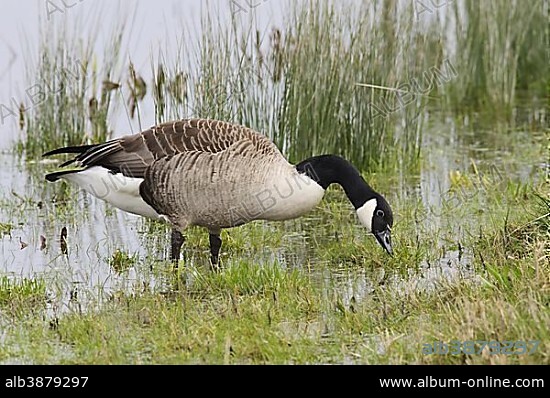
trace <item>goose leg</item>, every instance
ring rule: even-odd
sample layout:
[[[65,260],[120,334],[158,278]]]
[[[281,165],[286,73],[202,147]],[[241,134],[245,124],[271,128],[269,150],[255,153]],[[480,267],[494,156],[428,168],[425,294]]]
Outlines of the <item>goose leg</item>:
[[[181,248],[185,240],[184,236],[183,235],[178,229],[174,228],[172,228],[171,239],[171,251],[170,255],[171,261],[177,263],[180,258]]]
[[[213,266],[217,266],[218,265],[219,257],[219,252],[221,247],[222,241],[219,233],[215,234],[210,232],[209,236],[211,255],[211,261]]]

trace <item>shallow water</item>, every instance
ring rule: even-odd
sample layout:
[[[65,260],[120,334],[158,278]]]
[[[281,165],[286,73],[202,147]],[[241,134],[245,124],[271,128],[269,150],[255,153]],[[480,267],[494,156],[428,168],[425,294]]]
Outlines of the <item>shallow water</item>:
[[[43,178],[45,165],[40,163],[26,164],[14,154],[0,154],[0,222],[12,225],[12,230],[0,238],[0,274],[18,278],[42,278],[47,282],[52,312],[85,310],[88,305],[97,306],[117,292],[134,292],[141,289],[169,289],[165,273],[170,267],[165,261],[169,239],[167,228],[157,228],[157,233],[148,233],[148,224],[140,218],[115,209],[75,188],[64,195],[63,183],[48,183]],[[263,249],[240,250],[237,254],[226,248],[225,261],[237,258],[261,264],[276,261],[286,268],[303,268],[311,272],[315,281],[327,289],[327,294],[338,293],[347,306],[351,300],[361,300],[370,294],[375,286],[380,285],[404,294],[413,290],[432,290],[445,285],[466,281],[480,282],[471,265],[472,255],[468,248],[457,250],[445,248],[463,240],[464,235],[477,230],[476,220],[461,213],[463,208],[471,209],[472,202],[483,204],[488,191],[483,187],[467,191],[467,196],[449,197],[450,173],[458,171],[465,173],[475,164],[479,173],[493,173],[493,183],[526,178],[542,170],[543,162],[533,158],[513,155],[532,152],[533,143],[519,135],[511,147],[491,148],[464,144],[453,137],[456,127],[447,125],[449,133],[443,133],[442,125],[438,123],[425,132],[424,160],[419,175],[413,175],[407,189],[399,188],[385,194],[394,200],[417,201],[424,212],[418,226],[426,231],[442,231],[438,249],[418,264],[410,264],[406,272],[351,265],[345,261],[325,260],[322,255],[323,243],[334,239],[341,224],[333,225],[325,212],[317,210],[298,220],[281,224],[260,222],[261,239],[268,239],[273,228],[283,228],[284,236],[279,247],[269,244]],[[208,251],[205,238],[201,247],[186,247],[188,266],[204,268],[207,273]],[[121,274],[108,264],[117,249],[136,256],[138,261]],[[338,193],[329,195],[328,200],[343,200],[344,215],[349,208],[349,216],[341,222],[349,222],[359,240],[364,235],[348,203]],[[63,227],[67,228],[67,255],[63,254],[60,247],[60,234]],[[397,214],[395,228],[399,229],[400,218]],[[257,230],[249,238],[258,239]],[[487,132],[488,137],[498,132]]]
[[[471,265],[473,255],[468,247],[458,250],[454,247],[480,228],[469,211],[485,209],[492,188],[513,181],[525,181],[537,178],[548,165],[541,154],[536,132],[506,131],[486,118],[457,120],[437,114],[428,114],[423,136],[422,162],[418,171],[405,171],[395,185],[381,187],[391,203],[407,203],[418,207],[414,221],[396,214],[396,231],[404,223],[414,223],[422,237],[434,237],[434,250],[414,264],[405,264],[406,270],[387,270],[382,267],[373,268],[366,264],[351,264],[345,260],[328,260],[322,256],[323,244],[334,240],[342,223],[332,223],[325,212],[317,210],[299,220],[275,226],[268,223],[259,223],[267,240],[272,229],[282,228],[285,233],[280,245],[267,244],[263,249],[239,250],[225,249],[225,259],[238,257],[258,264],[278,262],[284,267],[306,269],[327,294],[339,294],[345,306],[368,297],[376,286],[382,285],[398,294],[421,290],[431,291],[452,283],[479,283],[479,277]],[[0,223],[12,225],[11,231],[0,236],[0,275],[15,278],[43,278],[47,284],[51,316],[64,311],[84,311],[90,306],[99,306],[117,292],[133,292],[145,289],[170,290],[165,273],[171,268],[165,261],[170,236],[166,228],[153,228],[141,218],[117,210],[75,188],[67,190],[61,183],[49,184],[44,179],[45,168],[52,167],[39,159],[23,160],[10,150],[19,134],[15,120],[7,119],[0,124],[0,149],[5,149],[0,154]],[[9,14],[1,14],[0,53],[8,57],[13,49],[16,53],[14,63],[0,64],[5,72],[0,78],[1,102],[8,105],[13,97],[19,99],[27,82],[21,72],[23,59],[20,42],[13,43],[5,37],[20,37],[7,30],[21,26],[22,18],[35,18],[39,10],[31,7],[30,15],[13,1]],[[136,10],[136,25],[146,25],[145,20],[174,23],[180,18],[196,15],[195,2],[166,1],[160,8],[157,1],[143,1]],[[148,64],[149,49],[164,33],[149,29],[133,36],[128,48],[136,65]],[[187,247],[187,265],[207,269],[208,251],[204,238],[200,247]],[[254,9],[261,27],[278,22],[279,15],[273,3],[264,2]],[[137,258],[136,263],[120,273],[108,263],[118,249]],[[525,109],[518,109],[518,120],[542,120],[545,116],[539,104],[526,104]],[[137,121],[128,122],[122,113],[115,125],[115,136],[138,130]],[[354,216],[350,204],[343,204],[350,214],[342,219],[353,226],[355,237],[366,239]],[[85,3],[54,17],[81,16],[90,11],[91,4]],[[453,183],[463,175],[478,177],[468,180],[463,191],[452,191]],[[154,120],[152,105],[145,102],[142,107],[142,120]],[[67,227],[67,254],[62,254],[60,236],[63,227]],[[24,25],[27,37],[37,39],[36,27]],[[331,200],[342,200],[342,195],[329,195]],[[1,23],[11,14],[10,22]]]

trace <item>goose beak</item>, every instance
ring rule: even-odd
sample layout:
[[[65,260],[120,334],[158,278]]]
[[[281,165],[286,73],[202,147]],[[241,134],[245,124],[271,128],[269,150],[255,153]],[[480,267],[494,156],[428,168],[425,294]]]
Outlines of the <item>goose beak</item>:
[[[382,231],[373,233],[375,236],[380,245],[389,253],[387,254],[393,255],[393,251],[391,241],[391,233],[389,229],[387,229]]]

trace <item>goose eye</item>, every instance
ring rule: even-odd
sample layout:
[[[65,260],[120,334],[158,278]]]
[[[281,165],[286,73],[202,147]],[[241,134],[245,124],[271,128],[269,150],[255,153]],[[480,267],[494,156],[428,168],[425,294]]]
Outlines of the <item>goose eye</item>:
[[[376,215],[382,218],[384,217],[384,211],[379,209],[376,211]]]

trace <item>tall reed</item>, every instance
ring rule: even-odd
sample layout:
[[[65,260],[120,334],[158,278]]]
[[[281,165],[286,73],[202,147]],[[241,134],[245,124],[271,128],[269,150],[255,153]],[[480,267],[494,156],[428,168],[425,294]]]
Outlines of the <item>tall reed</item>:
[[[328,152],[342,154],[363,168],[391,164],[396,155],[405,157],[408,163],[418,160],[421,138],[421,113],[427,101],[413,92],[406,99],[394,92],[361,87],[356,83],[373,83],[395,88],[414,79],[423,79],[423,73],[442,64],[440,53],[418,55],[424,45],[430,45],[434,38],[415,27],[412,6],[400,10],[395,1],[388,0],[366,7],[350,5],[339,9],[329,3],[293,5],[284,26],[262,31],[256,30],[253,19],[247,23],[233,17],[228,25],[220,25],[208,15],[204,17],[200,43],[186,47],[181,53],[195,58],[196,71],[179,69],[187,62],[179,58],[172,62],[178,67],[160,65],[155,68],[156,84],[164,87],[162,98],[157,95],[155,101],[157,110],[164,110],[167,103],[175,105],[174,97],[165,84],[184,72],[186,77],[186,101],[180,103],[178,114],[182,116],[217,117],[246,124],[267,133],[293,162],[315,154]]]
[[[394,0],[379,0],[371,2],[291,2],[282,25],[259,29],[254,16],[262,7],[226,17],[210,6],[202,13],[199,34],[192,35],[193,26],[182,32],[175,45],[169,44],[151,56],[153,75],[152,90],[144,91],[147,85],[133,65],[124,65],[122,39],[125,30],[123,24],[116,29],[100,64],[93,50],[97,37],[93,34],[84,40],[69,40],[65,25],[45,27],[37,62],[29,63],[29,81],[35,83],[22,109],[27,128],[18,147],[29,154],[36,154],[55,147],[105,139],[109,134],[109,113],[112,108],[113,92],[121,89],[121,69],[131,70],[132,113],[143,96],[152,93],[157,122],[186,117],[209,117],[246,124],[269,135],[292,161],[322,153],[336,153],[348,158],[363,169],[377,169],[381,167],[416,167],[422,144],[422,132],[427,110],[493,112],[510,114],[517,101],[518,92],[541,97],[547,95],[550,78],[547,72],[548,54],[544,38],[548,36],[547,1],[536,0],[528,7],[518,0],[480,2],[465,0],[448,3],[430,11],[428,18],[420,17],[416,4]]]
[[[285,32],[285,64],[283,69],[284,95],[279,108],[279,127],[276,133],[276,141],[285,148],[292,159],[298,159],[310,154],[328,152],[339,153],[363,167],[375,168],[391,163],[397,154],[402,155],[414,162],[418,155],[421,118],[417,117],[425,102],[411,94],[409,103],[397,92],[358,86],[357,83],[366,83],[394,89],[416,77],[421,77],[423,71],[431,65],[432,59],[416,59],[419,44],[426,40],[422,33],[416,31],[412,19],[412,8],[398,9],[396,1],[388,0],[366,6],[350,5],[338,11],[329,3],[295,7]],[[396,124],[406,125],[406,134],[399,135],[396,131]]]
[[[454,58],[461,75],[450,88],[448,97],[454,109],[495,110],[499,113],[510,114],[516,103],[518,89],[523,94],[529,91],[529,96],[548,96],[547,88],[550,78],[548,71],[549,58],[548,45],[548,2],[543,0],[534,0],[527,6],[525,2],[514,0],[510,1],[500,0],[486,1],[464,0],[453,4],[451,13],[446,16],[454,22],[454,38],[450,36],[449,41],[455,43],[455,48],[448,44],[447,49],[455,52]]]
[[[42,40],[39,45],[37,59],[29,56],[27,60],[27,79],[29,85],[20,109],[25,128],[22,138],[16,148],[30,158],[39,156],[44,152],[61,146],[74,145],[105,140],[110,136],[108,117],[112,106],[113,92],[119,89],[121,44],[125,28],[123,24],[115,28],[110,36],[112,41],[105,47],[103,57],[98,57],[94,50],[98,36],[93,34],[82,39],[66,21],[61,24],[41,23],[41,34]],[[92,29],[96,34],[100,29]]]

